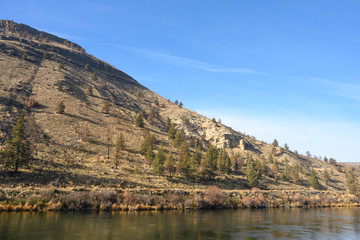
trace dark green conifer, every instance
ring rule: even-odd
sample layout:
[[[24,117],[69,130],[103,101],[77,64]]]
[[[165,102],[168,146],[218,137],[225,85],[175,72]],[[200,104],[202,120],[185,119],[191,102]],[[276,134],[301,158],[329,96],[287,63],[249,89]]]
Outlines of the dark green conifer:
[[[13,168],[16,173],[20,167],[26,166],[29,162],[31,156],[31,152],[30,143],[27,139],[26,129],[24,123],[25,112],[23,111],[21,115],[16,124],[12,130],[11,137],[7,139],[4,149],[1,153],[2,159],[3,157],[4,164],[6,168]]]

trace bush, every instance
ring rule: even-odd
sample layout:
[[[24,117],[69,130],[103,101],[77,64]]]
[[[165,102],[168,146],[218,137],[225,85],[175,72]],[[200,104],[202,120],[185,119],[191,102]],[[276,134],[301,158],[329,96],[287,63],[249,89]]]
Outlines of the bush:
[[[56,112],[59,114],[64,114],[65,112],[64,113],[65,106],[63,102],[64,101],[60,101],[57,106],[56,108]]]
[[[39,106],[39,103],[34,99],[30,98],[28,102],[28,106],[31,108],[34,108]]]
[[[205,203],[211,206],[216,208],[220,208],[225,206],[227,196],[226,195],[223,191],[223,190],[216,186],[211,186],[213,187],[210,187],[205,191],[204,198]]]

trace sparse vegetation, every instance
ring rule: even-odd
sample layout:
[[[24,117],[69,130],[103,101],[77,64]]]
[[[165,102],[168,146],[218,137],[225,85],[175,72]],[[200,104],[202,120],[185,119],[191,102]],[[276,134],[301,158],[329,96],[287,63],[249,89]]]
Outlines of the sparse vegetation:
[[[273,144],[259,141],[254,137],[235,131],[221,123],[221,119],[208,119],[182,107],[182,102],[175,101],[178,107],[142,86],[124,73],[88,55],[75,56],[67,47],[51,53],[54,61],[46,61],[46,52],[41,63],[41,50],[33,51],[32,41],[13,46],[14,50],[0,53],[2,60],[0,99],[1,105],[0,138],[2,142],[0,164],[0,211],[5,209],[50,210],[92,210],[213,208],[329,206],[355,204],[359,202],[358,184],[359,168],[355,166],[351,174],[349,166],[338,163],[332,158],[313,156],[309,153],[306,157],[288,148],[286,143],[282,149],[274,139]],[[12,139],[11,131],[22,108],[30,111],[24,123],[32,155],[24,165],[19,165],[20,173],[14,174],[6,171],[14,169],[3,153],[9,150],[9,143]],[[26,62],[19,57],[25,50],[32,54]],[[57,60],[66,65],[66,71],[58,71]],[[21,196],[22,192],[33,195],[31,201]],[[9,63],[17,61],[26,67],[20,68],[15,64],[7,67]],[[78,64],[66,63],[69,58],[72,62],[81,59]],[[316,181],[324,186],[318,188]],[[9,136],[8,143],[3,142]],[[47,189],[45,194],[42,189]]]
[[[62,91],[63,89],[63,83],[60,79],[58,82],[57,80],[57,90]]]
[[[107,114],[109,114],[111,105],[112,104],[108,101],[110,100],[104,100],[103,102],[102,111]]]
[[[7,139],[4,149],[1,153],[0,156],[3,159],[5,168],[12,168],[16,172],[18,172],[19,168],[25,166],[29,163],[31,155],[30,142],[28,141],[25,127],[24,122],[25,112],[23,111],[16,124],[12,130],[11,137]]]
[[[63,102],[64,101],[60,101],[57,105],[56,109],[56,113],[60,114],[64,114],[65,112],[65,106]]]

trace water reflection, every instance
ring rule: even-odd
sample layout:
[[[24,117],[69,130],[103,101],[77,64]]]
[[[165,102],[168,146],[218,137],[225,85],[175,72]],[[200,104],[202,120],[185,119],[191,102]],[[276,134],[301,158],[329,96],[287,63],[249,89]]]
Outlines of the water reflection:
[[[360,239],[360,208],[342,208],[336,209],[324,208],[322,209],[293,209],[237,210],[174,211],[152,212],[133,212],[93,213],[57,213],[51,212],[41,213],[18,212],[14,213],[0,212],[0,239],[165,239],[270,239],[289,239],[293,238],[300,239]]]

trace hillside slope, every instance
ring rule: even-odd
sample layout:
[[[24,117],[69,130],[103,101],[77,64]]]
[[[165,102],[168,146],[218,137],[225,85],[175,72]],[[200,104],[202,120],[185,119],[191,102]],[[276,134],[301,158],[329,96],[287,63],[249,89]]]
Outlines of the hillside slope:
[[[259,141],[187,109],[175,104],[144,87],[127,74],[88,54],[79,46],[69,41],[34,29],[28,26],[0,19],[0,144],[4,144],[23,109],[27,112],[27,130],[32,142],[34,157],[30,165],[18,175],[9,174],[1,165],[0,186],[26,185],[43,186],[50,184],[65,186],[132,188],[189,189],[204,189],[211,185],[216,185],[228,190],[249,188],[245,177],[246,161],[250,157],[267,165],[269,173],[262,176],[259,187],[265,189],[305,190],[309,188],[308,180],[310,169],[314,169],[324,190],[346,191],[346,167],[335,164],[330,164],[315,158],[303,156],[284,148]],[[145,128],[156,137],[155,154],[162,146],[166,153],[173,152],[176,164],[182,161],[181,151],[168,136],[168,119],[175,124],[177,131],[184,130],[190,154],[195,152],[197,142],[201,142],[203,159],[210,143],[219,148],[225,147],[233,163],[238,160],[239,170],[229,174],[217,173],[214,179],[204,179],[199,176],[189,179],[181,174],[158,176],[153,174],[151,161],[139,152],[146,133],[143,128],[136,125],[136,117],[141,113],[145,118]],[[119,164],[114,164],[114,144],[120,133],[124,136],[126,149],[122,150]],[[298,169],[300,181],[293,180],[293,176],[281,177],[286,168]],[[57,105],[62,101],[65,106],[65,114],[56,113]],[[331,181],[325,182],[322,176],[326,169],[331,175]],[[103,107],[107,100],[111,105],[108,114]],[[39,106],[29,106],[29,99],[37,102]],[[277,162],[278,170],[274,169],[274,162]],[[152,111],[156,114],[150,117]],[[88,94],[91,87],[92,93]]]

